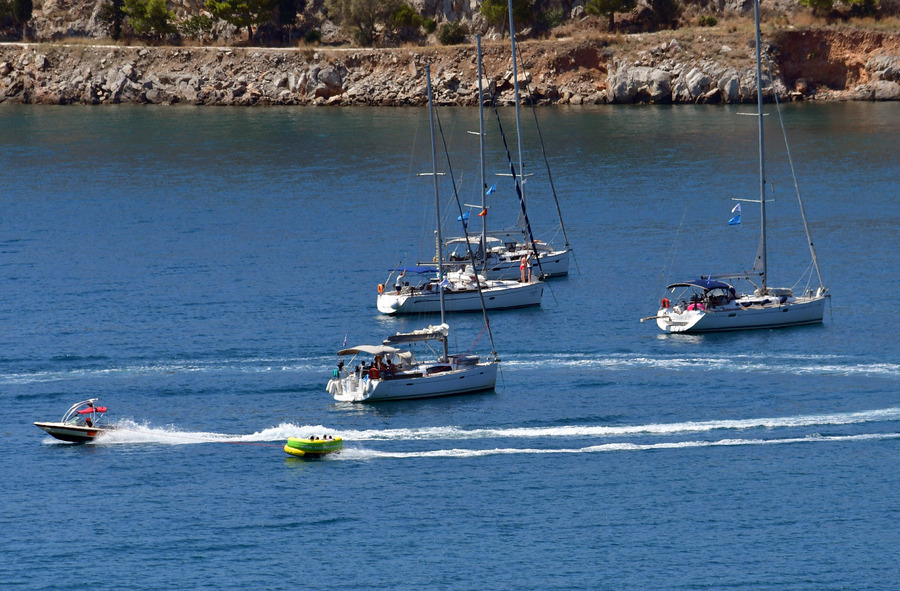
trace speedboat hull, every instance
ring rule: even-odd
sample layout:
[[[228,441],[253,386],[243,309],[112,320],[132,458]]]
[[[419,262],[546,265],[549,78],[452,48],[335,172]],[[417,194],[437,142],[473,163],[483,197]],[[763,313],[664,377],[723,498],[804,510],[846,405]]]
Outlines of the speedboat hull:
[[[35,422],[34,424],[55,438],[63,441],[75,443],[87,443],[114,429],[111,427],[94,427],[74,425],[65,423],[55,422]]]
[[[497,362],[487,362],[436,373],[399,374],[386,379],[369,379],[365,375],[361,380],[354,375],[332,379],[327,388],[335,400],[345,402],[361,402],[416,399],[466,394],[492,390],[495,386],[498,366]]]
[[[823,323],[826,296],[816,296],[791,298],[783,303],[742,306],[739,299],[735,305],[722,308],[679,310],[675,308],[662,308],[658,311],[656,319],[660,330],[671,333],[688,333],[721,332],[739,330],[780,328]]]
[[[521,283],[511,282],[500,287],[488,286],[482,290],[485,310],[496,310],[520,308],[540,305],[543,291],[543,282]],[[402,293],[386,292],[378,295],[377,308],[381,313],[393,315],[401,314],[440,313],[440,293]],[[445,312],[482,312],[481,300],[477,289],[460,291],[444,290]]]

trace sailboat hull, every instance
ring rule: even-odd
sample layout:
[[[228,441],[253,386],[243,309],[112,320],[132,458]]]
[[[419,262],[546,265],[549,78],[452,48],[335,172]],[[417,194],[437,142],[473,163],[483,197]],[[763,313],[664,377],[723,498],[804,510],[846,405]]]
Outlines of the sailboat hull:
[[[540,282],[522,284],[514,284],[499,288],[483,288],[484,306],[486,310],[496,310],[520,308],[540,305],[544,285]],[[394,315],[401,314],[440,313],[440,293],[402,293],[386,292],[378,295],[377,308],[381,313]],[[482,312],[481,297],[476,289],[461,291],[444,291],[445,307],[446,312]]]
[[[396,376],[389,379],[358,379],[354,376],[332,379],[326,388],[338,402],[367,402],[429,398],[465,394],[493,390],[496,383],[498,362],[487,362],[443,372],[424,375]]]
[[[782,304],[742,306],[738,300],[737,305],[706,310],[682,310],[674,308],[660,308],[656,317],[659,328],[666,332],[675,333],[699,333],[754,329],[769,329],[822,323],[824,314],[826,296],[792,298]]]

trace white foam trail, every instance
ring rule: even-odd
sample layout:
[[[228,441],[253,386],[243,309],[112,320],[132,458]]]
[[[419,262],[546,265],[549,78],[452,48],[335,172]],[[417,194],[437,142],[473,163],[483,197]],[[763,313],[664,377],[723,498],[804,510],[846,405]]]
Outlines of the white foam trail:
[[[186,431],[173,425],[157,427],[131,420],[118,421],[119,429],[98,439],[94,444],[103,445],[143,443],[178,445],[205,443],[258,443],[281,442],[290,437],[306,437],[312,435],[329,435],[342,437],[345,442],[362,441],[480,440],[504,438],[531,438],[554,439],[584,437],[601,438],[646,435],[666,436],[727,430],[768,429],[847,425],[900,420],[900,406],[878,410],[773,418],[764,418],[617,426],[577,425],[545,427],[528,427],[465,429],[449,426],[402,429],[347,431],[321,425],[300,425],[284,423],[249,434],[233,434],[210,432]]]
[[[823,436],[817,435],[798,438],[772,439],[724,439],[716,441],[690,441],[649,444],[613,443],[577,448],[553,449],[520,448],[470,449],[454,449],[417,452],[391,452],[352,448],[346,448],[333,459],[347,460],[433,458],[472,458],[501,455],[537,454],[535,455],[599,453],[697,448],[731,446],[751,446],[852,441],[863,441],[900,439],[900,433],[888,433],[886,434],[868,434],[837,436]]]
[[[502,364],[505,368],[518,371],[560,369],[624,371],[636,369],[653,369],[675,371],[724,371],[732,373],[756,373],[760,372],[805,375],[863,376],[893,378],[900,377],[900,364],[860,362],[852,357],[833,355],[794,355],[776,358],[750,355],[693,356],[666,356],[652,357],[630,354],[598,355],[587,354],[507,356]],[[0,375],[0,385],[16,385],[99,378],[130,377],[136,375],[156,375],[237,372],[250,374],[272,372],[309,373],[322,375],[323,390],[333,363],[331,357],[314,358],[261,358],[172,361],[162,360],[152,363],[103,368],[91,367],[46,371],[10,373]]]
[[[668,356],[652,357],[621,354],[617,355],[577,356],[524,356],[512,358],[508,356],[504,359],[503,366],[509,368],[533,369],[539,367],[543,372],[548,368],[591,370],[626,370],[637,369],[726,371],[734,373],[755,373],[759,372],[776,373],[852,376],[900,377],[900,364],[888,363],[861,363],[851,358],[829,355],[798,355],[777,358],[748,355],[700,356]]]
[[[243,435],[209,432],[185,431],[175,426],[153,427],[146,423],[140,424],[130,420],[118,421],[118,429],[107,434],[95,441],[95,445],[106,445],[148,443],[171,445],[182,445],[206,443],[249,443],[282,442],[291,437],[305,437],[311,435],[340,435],[339,431],[319,425],[307,425],[301,426],[285,423],[250,434]]]
[[[450,426],[413,429],[378,430],[362,431],[345,431],[340,434],[346,440],[360,441],[373,440],[422,440],[516,438],[602,437],[640,435],[668,435],[705,432],[717,430],[741,430],[757,428],[782,428],[843,425],[900,420],[900,407],[845,413],[824,414],[790,417],[744,419],[620,426],[595,426],[585,425],[542,427],[481,429],[466,430]]]
[[[0,384],[18,385],[34,383],[42,383],[81,379],[128,377],[139,375],[157,375],[236,372],[251,374],[273,372],[287,372],[294,373],[301,372],[326,373],[325,367],[332,365],[329,361],[312,359],[270,358],[252,358],[248,359],[223,359],[210,361],[200,360],[177,362],[161,361],[154,363],[102,368],[91,367],[62,370],[10,373],[0,375]]]

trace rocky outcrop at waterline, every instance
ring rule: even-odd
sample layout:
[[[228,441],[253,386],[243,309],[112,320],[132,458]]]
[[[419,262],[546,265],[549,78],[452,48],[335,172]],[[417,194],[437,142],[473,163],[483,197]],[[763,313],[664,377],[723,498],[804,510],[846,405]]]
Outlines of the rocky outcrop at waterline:
[[[54,104],[101,104],[134,103],[206,105],[350,105],[395,106],[424,104],[424,66],[431,65],[438,103],[448,105],[477,105],[476,59],[474,46],[356,49],[311,48],[285,49],[202,47],[145,47],[37,44],[5,44],[0,47],[0,102]],[[668,38],[662,33],[629,36],[615,46],[605,39],[536,41],[519,44],[525,67],[519,70],[520,82],[539,104],[655,103],[734,103],[755,101],[755,70],[752,38],[718,37],[713,34],[693,37]],[[806,32],[779,33],[765,48],[779,95],[784,99],[845,100],[900,100],[900,35],[873,33]],[[512,102],[512,75],[508,43],[496,42],[484,44],[485,84],[502,103]]]

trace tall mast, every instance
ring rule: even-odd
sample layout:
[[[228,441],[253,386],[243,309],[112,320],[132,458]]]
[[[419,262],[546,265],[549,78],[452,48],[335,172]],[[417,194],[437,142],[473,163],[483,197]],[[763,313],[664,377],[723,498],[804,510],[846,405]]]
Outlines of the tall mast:
[[[761,273],[761,291],[764,295],[767,290],[767,246],[766,223],[765,174],[763,117],[763,105],[761,59],[761,44],[759,0],[754,0],[756,31],[756,60],[757,82],[758,118],[759,168],[760,198],[760,207],[761,215],[760,219],[761,231],[760,243],[754,268],[758,268]]]
[[[519,165],[518,172],[521,189],[521,197],[523,210],[525,205],[525,178],[523,164],[523,153],[521,129],[520,116],[519,91],[517,69],[517,61],[515,35],[512,0],[508,1],[510,35],[511,39],[514,86],[515,108],[518,150],[518,159]]]
[[[482,83],[482,67],[481,36],[477,35],[476,39],[477,43],[478,60],[478,90],[479,112],[479,132],[480,154],[480,172],[481,200],[482,214],[486,209],[486,197],[485,168],[484,145],[484,122],[483,107],[484,101]],[[487,215],[482,215],[481,247],[483,266],[486,270],[487,260],[486,229]]]
[[[430,66],[426,66],[427,91],[429,107],[429,118],[431,137],[432,169],[434,188],[435,210],[437,240],[439,245],[443,245],[441,225],[437,167],[436,150],[434,127],[434,107],[430,74]],[[443,282],[444,278],[442,248],[438,247],[438,287],[439,295],[441,324],[446,324],[446,318]],[[449,355],[448,343],[447,338],[442,338],[443,352],[442,362],[446,362]]]

